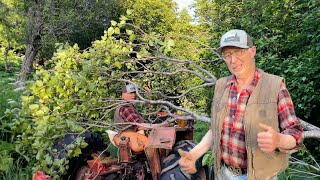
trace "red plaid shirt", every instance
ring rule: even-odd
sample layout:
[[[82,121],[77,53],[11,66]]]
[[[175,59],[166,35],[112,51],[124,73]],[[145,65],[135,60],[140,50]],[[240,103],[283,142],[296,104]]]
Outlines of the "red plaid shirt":
[[[119,114],[122,119],[124,119],[124,122],[131,122],[142,123],[143,121],[143,120],[140,115],[141,114],[137,113],[134,107],[134,106],[130,105],[132,106],[124,106],[120,108]]]
[[[224,163],[232,165],[243,168],[247,168],[247,155],[245,143],[244,123],[243,123],[246,106],[249,98],[257,84],[260,79],[260,73],[258,69],[256,69],[253,80],[247,88],[241,90],[239,97],[237,97],[238,94],[236,86],[236,78],[234,75],[227,83],[227,88],[229,85],[229,93],[228,104],[229,112],[228,116],[224,119],[222,132],[221,145],[221,158],[224,162]],[[297,146],[294,148],[298,148],[302,143],[303,135],[302,128],[295,114],[292,101],[288,91],[286,88],[284,83],[281,84],[281,89],[278,95],[278,117],[280,128],[281,133],[285,134],[289,134],[293,136],[297,142]]]

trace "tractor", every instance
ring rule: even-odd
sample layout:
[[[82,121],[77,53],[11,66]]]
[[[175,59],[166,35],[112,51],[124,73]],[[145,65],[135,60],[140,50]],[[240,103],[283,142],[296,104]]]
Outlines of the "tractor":
[[[66,175],[60,176],[64,179],[81,180],[116,180],[114,179],[124,180],[188,180],[186,179],[205,180],[212,179],[212,168],[206,166],[202,166],[202,158],[196,161],[196,165],[197,173],[189,175],[180,170],[178,161],[180,157],[178,149],[189,151],[197,144],[193,140],[194,120],[177,120],[169,123],[152,124],[142,123],[126,123],[132,126],[139,127],[140,131],[135,131],[131,128],[118,132],[107,130],[108,137],[113,145],[117,147],[117,154],[116,158],[112,157],[105,146],[103,140],[98,134],[87,131],[87,132],[80,134],[67,135],[64,139],[59,142],[53,147],[59,151],[75,140],[79,136],[83,137],[87,144],[86,148],[82,149],[82,154],[78,157],[69,159],[69,169]],[[51,179],[41,171],[37,171],[33,176],[33,180],[38,180]],[[59,156],[54,158],[62,158],[67,156],[61,152]]]

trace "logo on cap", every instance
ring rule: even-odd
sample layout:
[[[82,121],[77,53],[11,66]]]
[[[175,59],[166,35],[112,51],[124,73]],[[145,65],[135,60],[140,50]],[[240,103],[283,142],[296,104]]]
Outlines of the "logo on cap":
[[[237,35],[237,33],[233,34],[231,34],[227,37],[225,38],[223,42],[225,43],[234,42],[240,42],[240,36]]]

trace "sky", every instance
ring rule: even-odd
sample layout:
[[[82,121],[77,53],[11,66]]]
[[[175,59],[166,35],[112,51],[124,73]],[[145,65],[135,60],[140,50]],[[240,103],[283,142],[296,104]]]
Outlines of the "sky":
[[[188,6],[192,4],[194,0],[175,0],[173,1],[177,2],[179,9],[180,11],[182,8],[186,8],[191,16],[195,15],[194,14],[194,13]]]

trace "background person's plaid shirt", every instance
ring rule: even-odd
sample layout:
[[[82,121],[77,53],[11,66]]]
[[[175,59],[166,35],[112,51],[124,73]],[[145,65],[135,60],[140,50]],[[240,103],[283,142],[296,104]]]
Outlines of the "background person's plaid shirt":
[[[224,163],[242,168],[247,168],[247,156],[245,144],[245,140],[244,125],[243,120],[246,107],[248,100],[253,90],[256,86],[260,78],[260,73],[258,68],[255,72],[254,78],[248,87],[241,90],[239,98],[237,98],[236,79],[233,75],[227,83],[227,89],[229,86],[229,95],[228,102],[229,114],[225,119],[223,123],[221,143],[221,152],[222,150],[221,158]],[[301,146],[303,137],[302,128],[295,114],[292,101],[288,91],[286,88],[284,82],[281,85],[281,90],[278,96],[278,116],[280,127],[280,131],[284,134],[291,134],[297,141],[297,146],[294,148]]]
[[[140,114],[137,113],[134,107],[135,106],[130,105],[128,106],[124,106],[120,108],[119,114],[122,119],[124,119],[124,122],[129,122],[142,123],[143,121],[143,120],[140,115]]]

